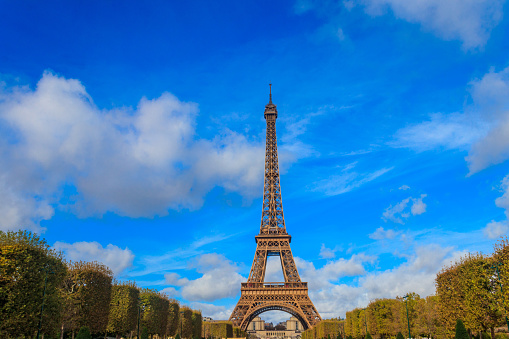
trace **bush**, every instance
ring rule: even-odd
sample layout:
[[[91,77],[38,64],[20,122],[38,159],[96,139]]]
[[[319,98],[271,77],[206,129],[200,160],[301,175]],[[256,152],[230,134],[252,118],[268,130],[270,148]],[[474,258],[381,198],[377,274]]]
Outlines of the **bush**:
[[[404,339],[404,338],[401,332],[398,332],[396,338],[397,339]]]
[[[89,328],[85,326],[81,327],[77,335],[76,339],[92,339],[92,337]]]
[[[141,339],[149,339],[149,336],[147,327],[143,327],[142,330],[141,336],[140,334]]]
[[[459,318],[456,323],[456,326],[455,339],[469,339],[469,337],[466,329],[463,323]]]
[[[495,335],[495,339],[509,339],[509,335],[505,333],[498,333]]]
[[[368,332],[365,339],[372,339],[372,337]]]

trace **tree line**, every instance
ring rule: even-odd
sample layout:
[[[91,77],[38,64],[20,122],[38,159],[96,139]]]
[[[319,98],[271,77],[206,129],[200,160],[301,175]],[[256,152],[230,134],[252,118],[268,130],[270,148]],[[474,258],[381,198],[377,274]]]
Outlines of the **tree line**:
[[[381,339],[396,337],[398,333],[405,333],[405,338],[410,326],[410,335],[414,337],[446,339],[454,337],[457,321],[461,320],[470,338],[484,339],[489,338],[495,339],[495,329],[500,327],[507,331],[509,324],[506,319],[509,312],[509,242],[506,238],[498,241],[494,247],[494,251],[490,256],[479,253],[469,253],[450,265],[442,268],[435,278],[436,294],[422,299],[417,293],[410,293],[402,297],[378,299],[371,301],[365,309],[358,308],[348,312],[344,321],[345,336],[353,338],[364,338],[369,334]],[[499,334],[500,338],[509,339],[506,334]]]
[[[95,335],[136,338],[140,332],[140,338],[160,338],[174,337],[190,339],[202,337],[202,317],[201,312],[182,305],[154,289],[139,288],[132,282],[120,282],[115,280],[110,269],[99,262],[66,262],[61,253],[52,250],[48,244],[36,234],[27,231],[9,232],[0,232],[0,338],[33,338],[39,332],[41,338],[49,339],[62,338],[73,338],[83,328]]]

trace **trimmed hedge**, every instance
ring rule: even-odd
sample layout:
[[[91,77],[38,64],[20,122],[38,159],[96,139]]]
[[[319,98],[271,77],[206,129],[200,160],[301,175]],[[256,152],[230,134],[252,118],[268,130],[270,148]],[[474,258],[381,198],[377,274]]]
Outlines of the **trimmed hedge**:
[[[202,327],[202,338],[233,338],[233,327],[232,322],[228,321],[215,321],[213,322],[203,322]]]
[[[317,339],[328,338],[330,335],[330,338],[337,338],[338,336],[342,337],[343,329],[343,321],[333,320],[321,320],[318,324],[311,328],[303,332],[300,339]]]

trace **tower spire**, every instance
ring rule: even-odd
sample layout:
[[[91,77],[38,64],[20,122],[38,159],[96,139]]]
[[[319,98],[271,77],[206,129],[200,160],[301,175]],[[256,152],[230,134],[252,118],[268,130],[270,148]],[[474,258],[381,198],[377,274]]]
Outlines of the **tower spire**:
[[[269,86],[270,90],[269,88],[270,94],[270,96],[269,103],[272,104],[272,99],[271,88],[272,84],[270,83],[269,82]]]

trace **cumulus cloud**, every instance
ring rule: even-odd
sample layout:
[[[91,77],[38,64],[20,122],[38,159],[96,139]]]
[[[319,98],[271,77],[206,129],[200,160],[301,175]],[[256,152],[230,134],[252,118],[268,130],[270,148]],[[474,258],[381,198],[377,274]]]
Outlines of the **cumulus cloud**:
[[[393,239],[400,233],[390,229],[385,230],[383,227],[378,227],[373,233],[369,234],[369,238],[376,240]]]
[[[503,5],[506,0],[421,0],[417,1],[397,0],[359,0],[355,2],[364,5],[365,10],[369,15],[376,16],[385,15],[390,8],[395,17],[414,23],[420,24],[425,30],[429,31],[446,40],[450,40],[457,39],[463,42],[463,49],[481,48],[485,45],[489,38],[492,29],[501,21],[503,14]],[[347,3],[351,6],[351,2]]]
[[[110,268],[115,275],[119,275],[127,268],[131,267],[135,256],[129,248],[122,249],[115,245],[109,244],[105,247],[97,242],[78,242],[71,244],[57,241],[53,246],[54,249],[58,251],[62,251],[67,259],[74,261],[96,261],[102,263]]]
[[[507,221],[505,221],[497,222],[492,220],[491,222],[487,224],[483,231],[484,236],[490,239],[496,239],[507,234],[509,230],[509,225]]]
[[[196,209],[202,205],[205,194],[217,185],[229,192],[235,192],[248,199],[260,194],[258,187],[263,178],[263,163],[264,149],[262,140],[253,141],[238,133],[225,129],[212,140],[202,139],[196,136],[197,104],[181,101],[168,92],[155,99],[142,98],[135,108],[100,109],[95,104],[83,85],[78,80],[69,79],[45,72],[34,90],[27,87],[0,88],[0,154],[2,158],[0,165],[0,211],[4,217],[0,223],[0,230],[27,228],[40,231],[39,221],[50,219],[58,207],[71,210],[82,217],[101,215],[109,211],[128,217],[149,217],[166,215],[169,209]],[[291,155],[293,142],[298,145],[297,138],[291,138],[291,142],[282,144],[288,148],[287,153]],[[63,195],[63,187],[68,187],[76,193],[69,197]],[[304,155],[288,156],[284,160],[288,163]],[[298,149],[304,148],[300,143]]]
[[[182,286],[188,283],[190,281],[186,278],[181,278],[179,274],[173,272],[171,273],[166,273],[164,276],[166,285],[167,284],[173,286]]]
[[[197,309],[202,311],[202,315],[206,317],[210,317],[214,320],[228,320],[234,307],[229,308],[225,306],[214,305],[212,304],[200,302],[193,302],[190,304],[193,309]]]
[[[423,214],[426,210],[427,205],[422,200],[428,195],[423,194],[418,198],[414,198],[410,197],[405,199],[393,206],[391,205],[383,212],[382,219],[387,222],[387,221],[391,221],[395,223],[404,224],[403,218],[404,219],[410,218],[410,215],[416,215]],[[408,211],[407,207],[410,201],[412,202],[410,207],[410,211]]]
[[[222,255],[214,254],[205,254],[199,257],[194,266],[199,273],[202,273],[202,276],[194,280],[190,280],[183,285],[180,291],[183,298],[190,301],[212,301],[224,298],[234,297],[240,292],[240,283],[246,280],[238,272],[238,267],[233,263]]]
[[[342,167],[339,174],[333,175],[326,179],[320,180],[314,183],[313,191],[321,192],[328,196],[332,196],[346,193],[376,179],[386,173],[393,169],[393,167],[380,169],[373,172],[364,173],[360,173],[354,170],[357,163],[355,162]]]
[[[297,262],[303,281],[308,281],[310,296],[323,318],[345,316],[346,311],[359,307],[365,307],[372,300],[379,298],[393,298],[397,296],[402,296],[409,292],[415,292],[423,296],[433,294],[435,290],[434,280],[437,272],[444,266],[457,259],[465,253],[453,251],[451,247],[444,247],[434,244],[417,246],[400,266],[388,270],[367,272],[359,267],[358,263],[373,263],[376,258],[359,255],[355,255],[349,260],[344,259],[340,265],[335,264],[316,269],[312,263],[299,259]],[[356,277],[357,283],[345,284],[338,280],[338,271],[344,268],[345,263],[350,263],[351,269],[347,269],[348,275]]]

